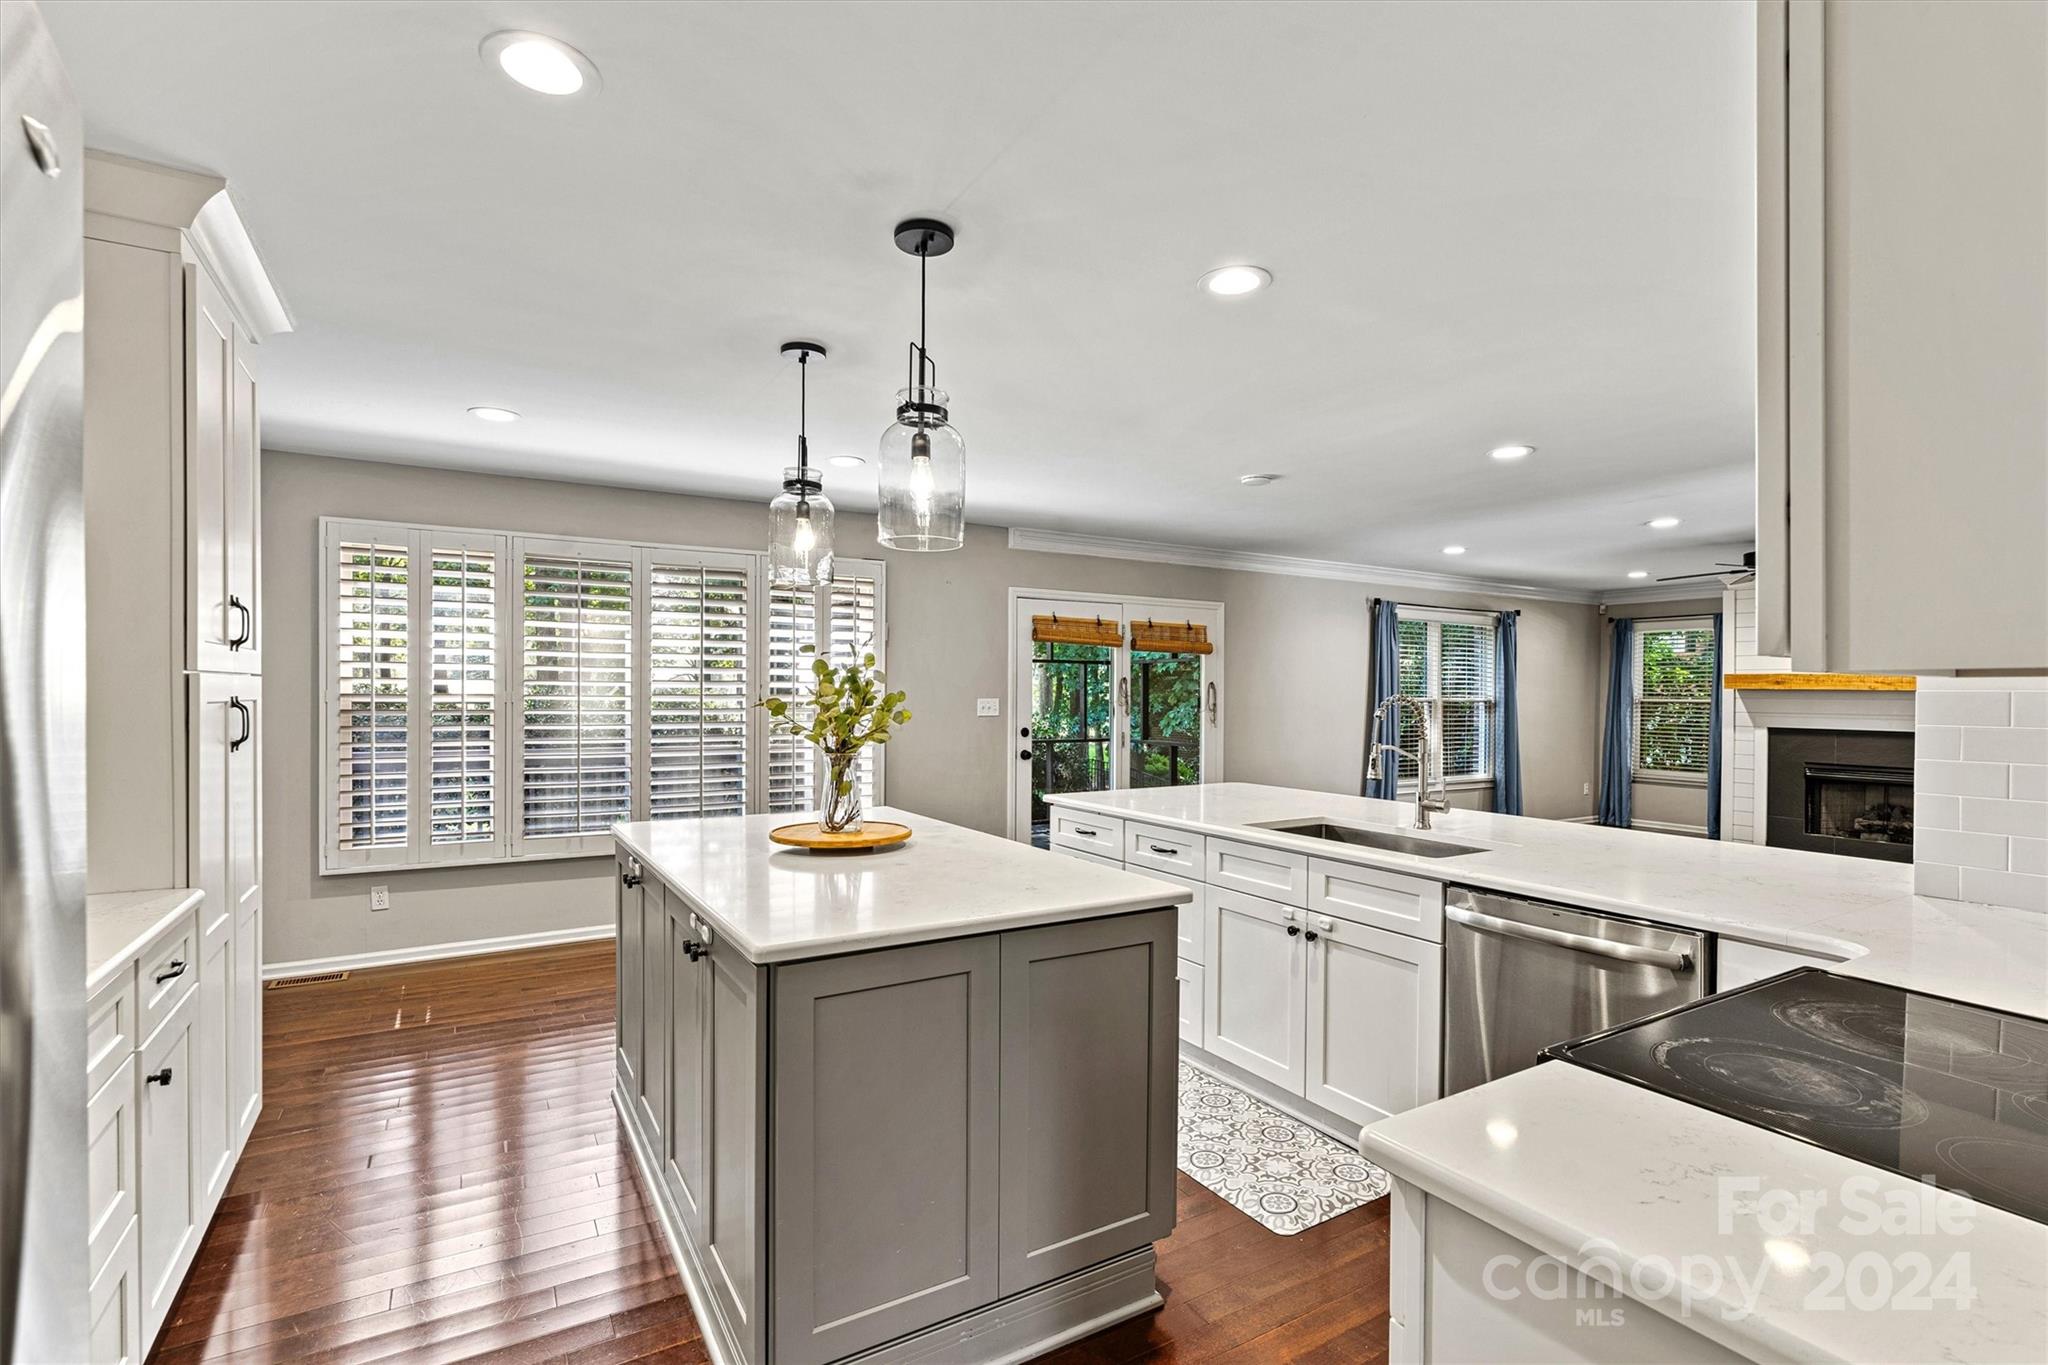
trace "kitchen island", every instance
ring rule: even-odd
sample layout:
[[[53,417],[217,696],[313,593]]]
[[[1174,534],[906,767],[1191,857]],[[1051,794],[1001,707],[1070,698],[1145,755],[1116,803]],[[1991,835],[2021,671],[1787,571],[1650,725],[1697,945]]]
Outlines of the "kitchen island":
[[[876,810],[915,829],[909,844],[867,855],[815,855],[770,844],[767,833],[788,815],[618,824],[618,1038],[615,1101],[713,1359],[754,1365],[812,1365],[841,1359],[980,1361],[1021,1358],[1159,1306],[1152,1243],[1173,1229],[1175,1182],[1174,932],[1183,886],[1063,859],[912,813]]]

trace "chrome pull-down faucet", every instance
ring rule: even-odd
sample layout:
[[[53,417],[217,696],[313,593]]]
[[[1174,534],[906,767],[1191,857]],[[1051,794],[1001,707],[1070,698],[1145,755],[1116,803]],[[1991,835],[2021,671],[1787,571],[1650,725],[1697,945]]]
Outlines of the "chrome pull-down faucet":
[[[1374,711],[1368,745],[1368,781],[1377,781],[1381,775],[1381,756],[1384,751],[1413,759],[1418,770],[1415,829],[1427,831],[1431,828],[1430,816],[1432,812],[1444,812],[1450,809],[1447,792],[1440,784],[1435,796],[1429,794],[1430,769],[1430,725],[1428,709],[1418,699],[1397,695],[1384,700]],[[1414,715],[1417,732],[1416,746],[1413,752],[1380,741],[1383,719],[1389,709],[1399,706]]]

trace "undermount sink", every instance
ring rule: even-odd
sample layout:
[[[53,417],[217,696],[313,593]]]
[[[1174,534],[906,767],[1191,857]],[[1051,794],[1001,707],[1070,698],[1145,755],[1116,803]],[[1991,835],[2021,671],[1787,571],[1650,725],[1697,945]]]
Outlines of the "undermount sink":
[[[1431,858],[1453,857],[1488,851],[1482,847],[1395,832],[1340,825],[1321,820],[1306,819],[1255,823],[1253,827],[1305,837]]]

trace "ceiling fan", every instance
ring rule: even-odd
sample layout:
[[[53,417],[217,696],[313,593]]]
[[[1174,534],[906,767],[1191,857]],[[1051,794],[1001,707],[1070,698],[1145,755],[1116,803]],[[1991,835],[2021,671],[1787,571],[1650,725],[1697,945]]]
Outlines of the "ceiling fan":
[[[1717,567],[1711,570],[1679,575],[1658,577],[1657,582],[1670,582],[1712,577],[1726,577],[1730,575],[1755,575],[1756,552],[1752,550],[1743,553],[1739,565],[1717,561]]]

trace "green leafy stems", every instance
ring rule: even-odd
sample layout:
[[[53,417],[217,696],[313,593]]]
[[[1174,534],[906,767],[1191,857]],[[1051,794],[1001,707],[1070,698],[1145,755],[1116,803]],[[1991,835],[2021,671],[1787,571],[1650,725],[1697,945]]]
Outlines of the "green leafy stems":
[[[894,729],[912,720],[904,692],[886,690],[886,678],[873,653],[864,653],[859,660],[837,667],[816,655],[815,646],[803,645],[799,652],[811,655],[812,691],[807,700],[768,696],[755,703],[769,715],[771,732],[803,740],[821,749],[828,763],[828,787],[820,823],[830,830],[859,823],[859,807],[853,763],[863,746],[888,743]]]

